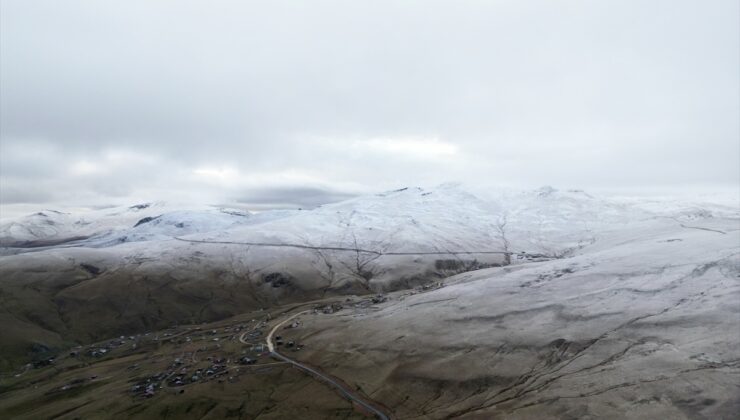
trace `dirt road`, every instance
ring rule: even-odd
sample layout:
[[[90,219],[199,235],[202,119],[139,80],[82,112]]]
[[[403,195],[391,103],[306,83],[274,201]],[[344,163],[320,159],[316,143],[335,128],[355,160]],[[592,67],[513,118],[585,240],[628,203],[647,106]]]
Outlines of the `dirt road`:
[[[335,388],[341,395],[360,406],[367,411],[371,413],[381,420],[390,420],[390,416],[381,411],[373,402],[366,399],[347,386],[331,376],[320,371],[316,368],[310,367],[300,362],[290,358],[278,352],[273,342],[273,337],[276,331],[285,324],[303,314],[311,312],[309,309],[292,315],[278,323],[272,328],[266,339],[266,343],[271,355],[278,359],[291,364],[295,367],[304,371],[310,374],[321,381],[326,383]]]

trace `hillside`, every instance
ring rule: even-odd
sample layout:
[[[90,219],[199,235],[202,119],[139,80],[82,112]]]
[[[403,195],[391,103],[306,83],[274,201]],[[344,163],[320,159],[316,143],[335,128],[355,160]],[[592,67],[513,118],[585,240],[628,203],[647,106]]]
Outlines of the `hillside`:
[[[494,207],[456,188],[441,188],[434,191],[411,189],[358,198],[308,211],[280,211],[252,214],[229,209],[204,207],[180,208],[160,203],[68,214],[48,210],[2,224],[4,250],[0,262],[0,298],[3,302],[1,316],[7,331],[1,351],[6,364],[28,357],[43,357],[66,345],[132,332],[164,327],[173,323],[215,320],[250,310],[333,295],[357,294],[411,287],[462,271],[505,263],[507,258],[500,233],[494,229],[498,217]]]
[[[325,382],[293,367],[286,359],[264,350],[274,341],[280,353],[333,379],[393,418],[476,418],[507,419],[612,418],[734,419],[740,405],[736,390],[740,371],[740,337],[736,331],[740,306],[740,218],[732,207],[692,202],[608,201],[576,191],[541,190],[500,194],[508,198],[486,203],[461,192],[444,189],[434,203],[426,191],[410,190],[357,199],[252,225],[192,234],[178,240],[162,239],[94,248],[76,247],[4,256],[3,264],[34,259],[40,263],[58,258],[89,258],[89,252],[130,252],[146,245],[155,259],[143,255],[139,269],[149,277],[129,279],[124,288],[112,274],[65,285],[68,274],[50,278],[51,268],[25,272],[59,288],[51,303],[84,292],[97,312],[76,315],[84,341],[92,341],[93,321],[120,327],[120,319],[156,307],[162,311],[162,324],[129,325],[135,333],[77,347],[59,356],[49,365],[19,367],[0,379],[0,414],[30,417],[162,417],[164,413],[182,418],[361,418],[364,414]],[[305,286],[311,277],[296,277],[274,288],[287,278],[258,279],[258,269],[242,296],[222,277],[203,279],[191,271],[217,257],[234,276],[240,260],[274,253],[294,256],[280,267],[295,270],[318,250],[338,266],[345,251],[296,247],[323,244],[340,248],[348,243],[339,234],[350,230],[351,244],[391,253],[412,250],[408,241],[428,241],[426,251],[486,241],[484,234],[475,234],[468,219],[480,224],[490,221],[504,248],[518,249],[510,263],[439,278],[450,270],[431,270],[425,284],[377,295],[343,296],[339,289],[318,300],[310,300],[310,293],[276,296],[262,309],[227,317],[258,296]],[[393,286],[384,279],[405,273],[385,260],[411,256],[382,254],[372,262],[381,274],[368,280],[372,289]],[[197,302],[184,300],[185,292],[209,294],[211,316],[226,318],[209,325],[187,311]],[[146,305],[123,308],[140,284],[158,283],[157,269],[170,276],[169,282],[150,292]],[[39,327],[36,343],[57,338],[42,326],[40,315],[9,336],[19,341]],[[447,244],[429,234],[447,229],[456,242]],[[179,254],[187,257],[165,270],[159,261]],[[281,240],[289,247],[243,244]],[[29,299],[44,295],[22,286]],[[303,225],[310,234],[295,240]],[[110,269],[140,275],[124,266]],[[445,203],[443,191],[455,201]],[[109,307],[98,306],[104,296]]]
[[[580,191],[558,191],[551,188],[498,194],[493,200],[482,200],[457,187],[448,185],[429,190],[410,188],[357,198],[308,210],[253,213],[205,206],[184,207],[158,203],[69,214],[49,210],[2,224],[4,256],[0,257],[0,319],[7,328],[0,352],[6,367],[30,358],[42,358],[68,345],[177,324],[218,320],[246,311],[333,296],[387,292],[431,284],[452,274],[488,267],[551,260],[609,248],[647,228],[673,229],[698,217],[712,221],[713,206],[701,213],[680,211],[669,216],[633,205],[597,198]]]
[[[308,350],[299,357],[341,378],[353,378],[353,384],[391,408],[399,418],[499,418],[504,419],[615,418],[734,419],[740,406],[737,390],[740,361],[738,319],[740,312],[740,223],[737,218],[691,217],[692,223],[661,217],[635,222],[627,230],[611,233],[566,258],[459,274],[444,281],[444,287],[422,293],[403,294],[374,308],[334,317],[306,318],[303,330],[290,338],[305,343]]]

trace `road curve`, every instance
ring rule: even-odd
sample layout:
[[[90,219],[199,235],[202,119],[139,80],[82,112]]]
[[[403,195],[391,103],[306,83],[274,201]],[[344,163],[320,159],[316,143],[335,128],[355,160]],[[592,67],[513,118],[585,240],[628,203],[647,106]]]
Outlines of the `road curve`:
[[[390,417],[355,392],[331,377],[314,368],[305,365],[282,354],[277,351],[272,341],[273,334],[283,325],[289,321],[303,314],[310,312],[310,310],[306,310],[295,314],[281,321],[272,328],[266,339],[266,342],[271,355],[276,358],[285,361],[325,382],[336,389],[345,397],[351,401],[359,405],[382,420],[390,420]]]

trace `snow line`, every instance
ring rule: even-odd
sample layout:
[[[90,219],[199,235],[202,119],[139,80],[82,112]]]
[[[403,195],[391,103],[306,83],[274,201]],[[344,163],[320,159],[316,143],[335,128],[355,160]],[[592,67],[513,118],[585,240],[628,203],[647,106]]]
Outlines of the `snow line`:
[[[513,255],[513,252],[485,250],[483,251],[448,251],[426,252],[384,252],[359,248],[341,247],[327,247],[306,245],[285,243],[240,242],[228,241],[214,241],[190,239],[185,239],[174,236],[174,239],[185,242],[199,243],[222,244],[239,245],[263,247],[283,247],[316,250],[325,250],[345,252],[366,253],[380,256],[389,255],[443,255],[466,254],[494,254]]]

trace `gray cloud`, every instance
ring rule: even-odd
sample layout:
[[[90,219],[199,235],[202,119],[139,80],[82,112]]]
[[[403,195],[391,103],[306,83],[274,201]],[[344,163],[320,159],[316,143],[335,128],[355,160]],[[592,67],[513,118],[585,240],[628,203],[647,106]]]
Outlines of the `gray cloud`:
[[[490,1],[319,2],[256,2],[128,1],[124,2],[5,0],[0,5],[0,204],[35,202],[98,205],[119,200],[182,199],[249,202],[264,205],[311,205],[353,193],[454,180],[482,188],[498,185],[533,187],[545,183],[586,188],[625,190],[644,187],[737,186],[740,145],[738,5],[737,1],[612,1],[567,3]]]
[[[312,208],[322,204],[341,201],[353,197],[352,194],[316,188],[287,187],[289,188],[266,188],[244,191],[245,198],[237,200],[238,203],[246,204],[251,208],[268,208],[289,207]]]

